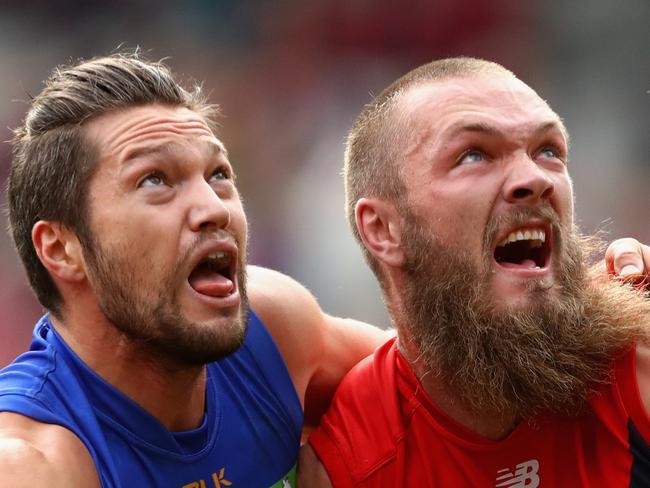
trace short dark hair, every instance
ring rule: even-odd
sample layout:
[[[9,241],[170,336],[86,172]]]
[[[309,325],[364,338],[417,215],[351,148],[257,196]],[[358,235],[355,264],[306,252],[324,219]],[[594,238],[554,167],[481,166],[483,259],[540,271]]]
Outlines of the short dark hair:
[[[32,100],[23,124],[14,130],[13,156],[7,188],[10,232],[26,270],[29,281],[41,304],[56,316],[61,316],[62,297],[50,275],[36,254],[31,235],[33,227],[39,220],[56,221],[74,232],[85,247],[91,245],[87,199],[88,182],[94,171],[97,153],[94,143],[85,136],[83,123],[117,109],[157,103],[173,106],[183,106],[197,112],[213,127],[216,107],[207,103],[200,86],[195,84],[189,91],[183,88],[165,64],[147,60],[136,50],[81,61],[73,65],[56,67],[45,83],[45,88]]]
[[[409,140],[409,123],[397,109],[397,101],[401,95],[411,88],[424,83],[454,78],[461,78],[481,74],[491,74],[514,77],[514,74],[499,64],[481,59],[462,57],[437,60],[417,67],[395,81],[364,107],[348,133],[345,152],[344,167],[347,218],[352,231],[356,239],[360,244],[365,259],[383,287],[384,283],[383,275],[377,261],[361,242],[361,238],[355,222],[355,207],[358,200],[364,197],[375,197],[394,202],[399,206],[403,204],[404,186],[401,176],[401,155]]]

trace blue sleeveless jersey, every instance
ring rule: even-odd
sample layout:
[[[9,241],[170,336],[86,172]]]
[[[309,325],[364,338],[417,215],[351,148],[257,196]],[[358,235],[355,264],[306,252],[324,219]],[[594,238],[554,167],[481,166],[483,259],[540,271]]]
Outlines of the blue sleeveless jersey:
[[[35,326],[31,348],[0,372],[0,410],[23,414],[45,423],[59,424],[74,432],[86,446],[94,461],[103,486],[136,488],[167,487],[171,488],[272,487],[284,488],[295,486],[295,469],[303,419],[300,402],[284,362],[272,338],[259,318],[250,310],[248,331],[244,344],[236,353],[207,366],[206,411],[203,424],[194,431],[170,432],[156,419],[89,369],[56,333],[46,316]]]

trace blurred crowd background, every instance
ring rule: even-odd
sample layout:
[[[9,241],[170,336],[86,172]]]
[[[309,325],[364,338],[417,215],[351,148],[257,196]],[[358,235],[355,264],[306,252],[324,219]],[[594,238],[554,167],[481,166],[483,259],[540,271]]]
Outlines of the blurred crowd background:
[[[363,319],[385,327],[390,326],[378,289],[352,238],[344,218],[341,170],[344,136],[358,110],[390,82],[413,67],[436,58],[462,54],[487,58],[504,64],[537,90],[565,120],[572,137],[570,169],[575,185],[579,223],[584,232],[607,230],[608,239],[629,235],[650,243],[650,143],[647,114],[650,107],[650,3],[646,0],[543,0],[431,0],[424,2],[385,0],[209,0],[83,1],[0,1],[0,140],[7,141],[24,116],[30,94],[38,93],[51,68],[57,65],[110,52],[119,46],[140,47],[154,59],[164,58],[185,79],[201,80],[224,112],[219,137],[225,142],[237,173],[251,229],[250,261],[283,271],[307,285],[329,313]],[[30,291],[6,228],[7,218],[2,213],[0,237],[0,367],[28,346],[34,321],[43,313]],[[0,181],[4,187],[12,156],[9,143],[0,143]],[[4,192],[0,204],[6,207]]]

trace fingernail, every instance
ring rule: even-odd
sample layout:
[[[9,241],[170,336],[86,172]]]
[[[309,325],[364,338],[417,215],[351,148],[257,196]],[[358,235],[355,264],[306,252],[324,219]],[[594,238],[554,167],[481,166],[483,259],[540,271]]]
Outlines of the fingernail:
[[[638,266],[632,265],[625,265],[620,271],[619,275],[622,277],[639,274],[641,273],[640,269],[636,267]]]

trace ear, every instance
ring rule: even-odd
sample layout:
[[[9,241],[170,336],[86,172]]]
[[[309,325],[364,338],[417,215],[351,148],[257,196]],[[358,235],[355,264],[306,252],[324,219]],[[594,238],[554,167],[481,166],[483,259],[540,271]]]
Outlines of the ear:
[[[405,260],[401,244],[401,219],[393,204],[383,200],[372,198],[362,198],[356,203],[355,212],[356,224],[363,243],[375,258],[389,266],[396,267],[402,266]]]
[[[80,242],[75,234],[64,226],[57,222],[39,221],[32,227],[32,241],[36,252],[43,265],[54,277],[64,281],[75,282],[81,281],[86,278],[85,267]]]

